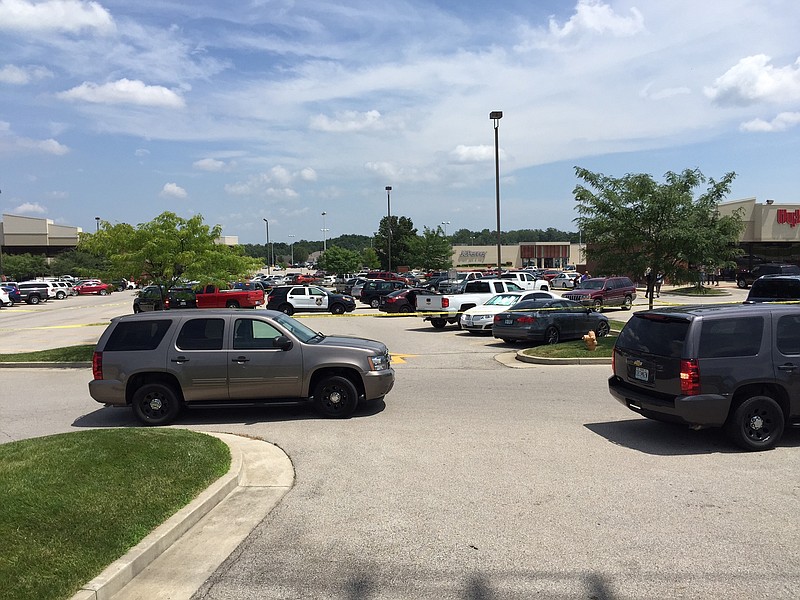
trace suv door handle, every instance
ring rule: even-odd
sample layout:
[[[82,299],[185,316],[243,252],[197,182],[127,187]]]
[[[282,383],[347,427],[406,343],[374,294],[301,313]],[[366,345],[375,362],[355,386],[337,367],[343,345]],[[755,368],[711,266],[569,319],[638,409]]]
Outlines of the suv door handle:
[[[797,365],[791,363],[787,363],[787,364],[777,366],[778,370],[787,371],[793,371],[797,369]]]
[[[189,359],[183,356],[180,356],[173,359],[171,359],[171,362],[179,364],[182,364],[189,361]]]
[[[238,364],[242,364],[250,361],[244,356],[238,356],[240,357],[233,358],[232,361]]]

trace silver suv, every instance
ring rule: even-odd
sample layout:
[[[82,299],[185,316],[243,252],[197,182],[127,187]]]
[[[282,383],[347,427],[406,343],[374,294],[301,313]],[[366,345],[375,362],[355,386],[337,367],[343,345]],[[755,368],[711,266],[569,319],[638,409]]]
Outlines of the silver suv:
[[[293,318],[280,312],[218,309],[177,313],[149,312],[115,318],[98,341],[93,358],[93,379],[89,384],[90,395],[98,402],[116,406],[132,406],[135,415],[146,425],[163,425],[175,420],[183,406],[301,403],[311,401],[324,416],[345,418],[352,414],[360,402],[381,399],[393,388],[394,376],[387,347],[381,342],[351,337],[327,336],[312,330]]]

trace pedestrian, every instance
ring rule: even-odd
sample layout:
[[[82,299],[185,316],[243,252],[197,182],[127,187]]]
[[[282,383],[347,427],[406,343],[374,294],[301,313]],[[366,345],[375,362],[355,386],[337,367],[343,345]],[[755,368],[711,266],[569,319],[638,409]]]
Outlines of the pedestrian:
[[[581,276],[581,277],[580,281],[583,282],[590,278],[590,275],[588,271],[589,270],[583,272],[585,273]]]
[[[719,286],[719,283],[721,275],[721,269],[717,267],[714,271],[714,276],[715,286]]]
[[[645,298],[651,297],[653,288],[654,280],[654,276],[651,268],[647,267],[645,271],[645,277],[646,285]]]
[[[664,275],[663,273],[659,271],[656,275],[655,280],[655,286],[656,296],[660,298],[660,292],[664,279]]]

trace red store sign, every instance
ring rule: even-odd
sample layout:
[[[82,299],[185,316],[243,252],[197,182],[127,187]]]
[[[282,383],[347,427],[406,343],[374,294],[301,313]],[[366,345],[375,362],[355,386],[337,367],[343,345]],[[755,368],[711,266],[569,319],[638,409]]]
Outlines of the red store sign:
[[[785,209],[777,209],[777,224],[789,224],[793,228],[800,223],[800,209],[789,211]]]

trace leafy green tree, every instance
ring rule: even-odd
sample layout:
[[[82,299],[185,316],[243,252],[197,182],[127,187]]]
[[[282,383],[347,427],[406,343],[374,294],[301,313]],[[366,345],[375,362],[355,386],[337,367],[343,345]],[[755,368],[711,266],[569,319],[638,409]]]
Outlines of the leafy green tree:
[[[719,182],[707,178],[697,169],[665,173],[665,183],[658,183],[649,174],[628,174],[620,178],[609,177],[576,167],[576,173],[589,187],[579,184],[574,189],[579,217],[575,219],[587,244],[587,257],[606,273],[625,273],[640,278],[648,268],[673,280],[688,280],[690,265],[698,264],[720,266],[730,264],[741,251],[735,246],[744,227],[740,213],[724,217],[719,215],[718,205],[728,192],[735,173],[728,173]],[[695,189],[707,182],[707,190],[694,199]],[[653,283],[651,279],[648,289],[651,308]]]
[[[84,251],[73,249],[61,253],[52,260],[51,265],[52,272],[57,275],[72,275],[79,278],[95,277],[104,274],[109,269],[108,261],[101,257],[96,256]]]
[[[325,252],[320,257],[318,264],[323,270],[330,274],[335,274],[341,276],[347,273],[354,273],[358,271],[361,262],[361,258],[357,252],[336,246],[329,246]]]
[[[380,266],[380,261],[376,252],[373,247],[365,247],[361,253],[361,266],[371,269],[378,269]]]
[[[113,225],[102,221],[99,231],[82,235],[78,249],[107,259],[109,263],[108,276],[112,278],[125,278],[141,279],[170,288],[182,279],[223,285],[232,280],[246,277],[259,268],[261,261],[244,255],[241,248],[217,244],[216,240],[221,236],[221,226],[208,227],[200,214],[185,220],[171,212],[164,212],[153,220],[135,227],[125,223]]]
[[[391,232],[391,266],[395,271],[399,265],[412,265],[415,261],[413,252],[410,246],[417,235],[417,231],[413,225],[413,221],[407,217],[391,216],[391,228],[389,224],[389,216],[381,219],[378,231],[374,240],[374,248],[380,260],[382,268],[388,269],[389,257],[387,253],[387,240]]]
[[[449,269],[452,265],[452,248],[447,238],[445,238],[441,226],[434,229],[424,227],[422,236],[418,236],[413,239],[410,245],[414,256],[414,261],[413,266],[422,268],[427,271],[439,271]]]
[[[34,255],[30,253],[24,253],[22,254],[3,254],[2,260],[3,264],[3,272],[10,280],[23,281],[35,278],[41,276],[50,275],[51,271],[44,254],[40,255]]]

